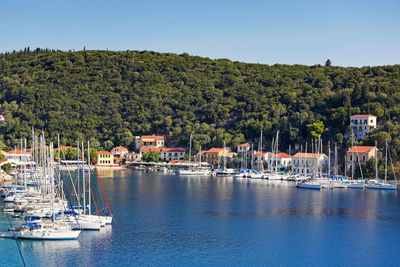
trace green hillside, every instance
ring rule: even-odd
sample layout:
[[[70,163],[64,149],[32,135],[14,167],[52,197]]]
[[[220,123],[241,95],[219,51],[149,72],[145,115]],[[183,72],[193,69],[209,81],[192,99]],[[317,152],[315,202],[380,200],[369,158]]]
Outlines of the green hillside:
[[[378,116],[378,123],[383,126],[363,142],[372,143],[376,138],[382,145],[387,136],[394,157],[398,158],[400,147],[400,65],[356,68],[292,65],[268,65],[234,62],[224,59],[215,60],[183,54],[160,53],[144,51],[89,51],[69,52],[25,49],[25,51],[0,54],[0,97],[1,109],[8,122],[1,127],[0,146],[12,147],[21,137],[30,137],[32,127],[46,132],[50,140],[56,140],[57,133],[61,134],[62,144],[75,144],[76,140],[91,137],[93,145],[107,149],[116,144],[133,147],[133,136],[143,134],[162,134],[167,136],[167,141],[181,145],[186,144],[190,133],[194,134],[195,143],[206,147],[222,145],[224,138],[229,146],[257,138],[263,129],[268,145],[276,131],[280,129],[280,147],[285,148],[290,144],[303,143],[312,139],[309,124],[321,121],[325,126],[322,139],[342,144],[344,135],[349,125],[349,115],[357,113],[371,113]]]

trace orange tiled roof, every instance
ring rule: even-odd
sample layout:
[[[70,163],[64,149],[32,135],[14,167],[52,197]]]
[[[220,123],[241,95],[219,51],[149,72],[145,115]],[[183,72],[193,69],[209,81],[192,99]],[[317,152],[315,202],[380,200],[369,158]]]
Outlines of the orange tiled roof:
[[[5,153],[10,154],[22,154],[24,153],[20,150],[16,149],[15,150],[11,150]]]
[[[301,152],[297,153],[292,157],[295,158],[317,158],[318,156],[318,154],[314,153],[299,153]],[[322,155],[321,153],[320,155]]]
[[[243,146],[244,148],[244,146],[249,147],[250,147],[250,143],[246,143],[238,145],[238,147],[242,147]]]
[[[145,152],[152,151],[161,152],[161,148],[151,147],[141,147],[140,150],[140,152]]]
[[[358,153],[367,153],[371,151],[371,150],[375,148],[375,146],[354,146],[352,147],[346,152],[351,153],[353,152]]]
[[[288,154],[281,152],[279,153],[278,153],[270,157],[277,158],[291,158],[292,156]]]
[[[355,115],[350,116],[352,117],[377,117],[375,115],[369,114],[357,114]]]
[[[141,139],[151,139],[160,140],[164,140],[164,136],[142,136]]]
[[[205,152],[210,153],[215,153],[223,151],[223,148],[212,148],[207,151]]]
[[[98,151],[97,154],[100,155],[114,155],[110,152],[106,151]]]

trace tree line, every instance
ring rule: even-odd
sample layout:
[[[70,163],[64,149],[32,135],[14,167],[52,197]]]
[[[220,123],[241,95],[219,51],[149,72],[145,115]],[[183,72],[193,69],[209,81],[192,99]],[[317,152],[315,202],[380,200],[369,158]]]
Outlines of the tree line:
[[[376,115],[381,126],[358,144],[374,145],[375,139],[381,147],[388,138],[391,154],[397,162],[400,158],[400,65],[369,67],[338,67],[331,64],[309,66],[299,65],[280,65],[251,64],[221,59],[212,59],[185,54],[160,53],[148,51],[63,51],[39,48],[32,50],[27,48],[22,51],[0,54],[0,109],[7,123],[0,125],[0,148],[9,149],[18,144],[20,138],[30,138],[32,127],[44,131],[48,141],[56,141],[59,133],[63,145],[74,145],[77,140],[90,140],[94,148],[108,150],[117,145],[122,145],[132,149],[134,145],[134,136],[144,134],[158,134],[166,136],[167,143],[178,146],[186,146],[192,133],[194,149],[225,145],[234,147],[246,140],[257,142],[262,130],[264,134],[264,148],[269,150],[272,138],[279,129],[281,150],[286,150],[290,145],[310,143],[316,132],[322,131],[322,139],[339,145],[342,153],[351,143],[348,138],[350,114],[369,113]]]

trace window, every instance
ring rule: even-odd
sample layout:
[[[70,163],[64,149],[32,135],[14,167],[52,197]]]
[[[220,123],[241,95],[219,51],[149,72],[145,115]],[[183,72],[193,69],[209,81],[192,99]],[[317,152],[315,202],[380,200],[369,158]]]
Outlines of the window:
[[[364,124],[367,124],[367,120],[368,119],[364,120]]]
[[[366,160],[364,155],[363,157],[363,161],[365,161]]]
[[[350,154],[350,162],[352,160],[352,156]]]
[[[359,129],[359,131],[362,131],[362,126],[360,126]]]
[[[357,124],[359,122],[356,120],[355,119],[354,124]]]

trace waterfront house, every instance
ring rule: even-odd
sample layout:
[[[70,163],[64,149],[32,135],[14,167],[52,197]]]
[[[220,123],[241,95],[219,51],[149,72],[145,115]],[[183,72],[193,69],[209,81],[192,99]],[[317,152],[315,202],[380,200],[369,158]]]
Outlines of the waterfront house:
[[[374,146],[354,146],[347,150],[346,153],[346,168],[347,170],[351,170],[352,163],[355,167],[358,167],[359,162],[367,161],[371,159],[372,158],[374,158],[377,152],[377,148]]]
[[[141,154],[136,152],[129,152],[125,154],[125,163],[130,163],[138,161],[141,161]]]
[[[223,163],[225,159],[228,168],[230,166],[236,153],[230,152],[226,147],[225,150],[222,148],[211,148],[211,149],[204,151],[202,151],[202,161],[207,163],[211,166],[209,167],[214,168],[223,167]]]
[[[281,152],[279,153],[277,153],[269,157],[268,162],[268,168],[275,168],[277,165],[277,169],[280,170],[286,170],[290,169],[292,158],[292,156],[288,154]]]
[[[303,174],[316,174],[317,170],[320,170],[326,168],[328,156],[324,154],[312,153],[300,153],[300,152],[291,157],[292,165],[292,170],[294,173]]]
[[[185,148],[162,148],[161,151],[160,156],[160,160],[164,162],[169,162],[175,160],[183,160],[185,156],[185,152],[186,152]]]
[[[247,153],[246,152],[250,151],[251,146],[250,143],[243,143],[245,144],[241,144],[237,146],[237,154],[240,155],[243,153]]]
[[[111,152],[114,156],[114,160],[116,164],[117,163],[121,164],[125,161],[125,157],[128,152],[128,149],[125,147],[120,146],[112,148]]]
[[[268,152],[260,151],[254,151],[254,163],[257,164],[260,162],[260,164],[263,164],[268,162]]]
[[[159,148],[164,147],[165,143],[164,142],[164,136],[157,136],[154,135],[150,136],[136,136],[135,139],[135,147],[138,152],[142,147],[155,147]]]
[[[115,164],[114,161],[114,156],[111,152],[105,151],[98,151],[97,154],[97,162],[96,166],[103,167],[114,167],[119,165],[117,164]]]
[[[352,115],[350,118],[350,125],[354,133],[354,136],[355,140],[359,140],[364,138],[366,134],[370,133],[373,129],[376,129],[377,125],[377,118],[375,115],[367,114],[366,115],[362,114],[355,114],[357,115]]]

